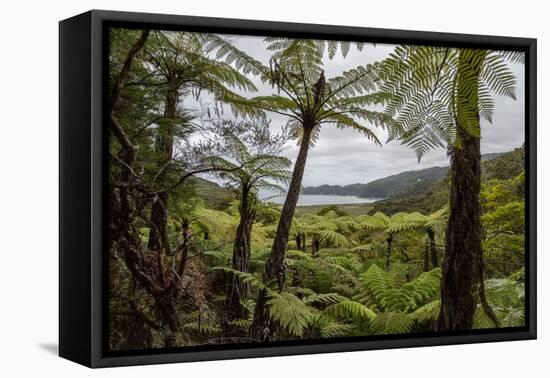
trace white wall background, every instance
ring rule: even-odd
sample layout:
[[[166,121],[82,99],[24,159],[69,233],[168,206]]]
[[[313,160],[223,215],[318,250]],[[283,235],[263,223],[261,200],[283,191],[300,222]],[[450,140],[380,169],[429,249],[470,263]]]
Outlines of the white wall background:
[[[195,377],[279,377],[306,376],[319,378],[340,376],[385,377],[490,377],[547,376],[549,370],[550,332],[546,317],[549,313],[548,292],[550,269],[547,253],[550,242],[548,235],[550,204],[545,195],[550,188],[546,165],[550,163],[550,151],[546,146],[550,141],[543,105],[548,102],[550,78],[546,70],[550,65],[550,28],[545,1],[471,0],[440,1],[414,0],[370,1],[365,0],[299,1],[295,0],[257,1],[233,0],[109,0],[82,0],[70,2],[7,0],[1,4],[0,39],[0,171],[0,377],[34,376],[79,377],[83,376],[126,377],[176,376]],[[95,370],[86,369],[56,356],[57,341],[58,155],[58,21],[91,8],[241,18],[452,32],[535,37],[539,39],[539,95],[539,187],[539,341],[531,341],[317,355]]]

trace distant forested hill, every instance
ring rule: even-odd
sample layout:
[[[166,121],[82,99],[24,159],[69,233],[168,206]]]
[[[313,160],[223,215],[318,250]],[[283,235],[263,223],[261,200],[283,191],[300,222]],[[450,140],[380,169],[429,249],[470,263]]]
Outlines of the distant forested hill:
[[[423,187],[420,185],[415,185],[390,198],[373,203],[372,213],[379,211],[389,214],[401,211],[409,212],[416,211],[420,211],[427,214],[436,211],[447,203],[449,196],[448,187],[449,189],[450,177],[447,171],[444,178],[430,187]],[[525,158],[525,152],[523,146],[510,152],[495,154],[482,155],[482,181],[497,179],[505,180],[513,178],[520,174],[524,170]]]
[[[353,184],[344,186],[336,185],[325,185],[304,188],[303,193],[316,195],[350,195],[367,198],[387,198],[430,190],[442,181],[448,172],[449,166],[440,167],[436,166],[420,170],[408,171],[376,180],[365,184]],[[514,151],[506,153],[492,153],[482,155],[482,161],[491,161],[502,155],[512,154]],[[502,170],[506,165],[501,165],[490,168],[493,170]],[[518,162],[515,166],[515,170],[517,170]]]
[[[343,186],[335,185],[323,185],[315,187],[304,188],[304,194],[351,195],[368,198],[386,198],[386,200],[376,202],[374,208],[390,214],[397,209],[405,210],[418,208],[430,210],[436,210],[447,200],[448,196],[446,189],[447,176],[449,167],[432,167],[421,170],[404,172],[373,181],[367,184],[355,184]],[[497,178],[504,179],[517,176],[523,170],[524,162],[524,152],[523,147],[509,152],[486,154],[482,156],[482,173],[484,178]],[[205,179],[196,177],[189,180],[197,195],[212,206],[218,208],[223,208],[234,199],[234,194],[228,189]]]
[[[221,186],[214,182],[198,177],[191,177],[188,186],[193,189],[197,196],[212,207],[216,209],[224,209],[231,201],[235,199],[235,196],[233,192],[227,188]]]
[[[426,189],[441,181],[444,177],[448,170],[448,167],[431,167],[426,169],[413,171],[408,171],[376,180],[366,184],[353,184],[344,186],[334,185],[324,185],[316,187],[308,187],[304,189],[303,194],[342,195],[351,195],[368,198],[387,198],[398,194],[414,186],[419,186]]]
[[[517,148],[512,151],[500,154],[497,159],[492,159],[482,162],[482,174],[487,179],[509,179],[517,176],[524,170],[525,164],[525,155],[524,146]]]

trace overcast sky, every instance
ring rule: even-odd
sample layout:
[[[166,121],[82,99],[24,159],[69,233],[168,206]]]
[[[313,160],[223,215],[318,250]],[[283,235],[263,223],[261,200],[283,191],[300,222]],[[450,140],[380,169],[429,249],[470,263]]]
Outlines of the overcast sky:
[[[379,147],[358,132],[348,129],[338,129],[332,124],[321,126],[319,141],[309,153],[302,186],[315,186],[323,184],[334,184],[345,185],[355,183],[366,183],[376,179],[409,170],[416,170],[434,166],[443,166],[449,164],[445,149],[432,150],[425,155],[419,164],[414,151],[398,142],[391,142]],[[507,152],[522,145],[524,138],[524,65],[513,65],[512,69],[517,77],[517,100],[505,97],[496,97],[493,124],[482,122],[481,153]],[[338,54],[331,61],[326,57],[325,74],[327,78],[339,75],[344,71],[355,67],[382,60],[393,50],[394,45],[366,45],[360,53],[354,46],[345,59]],[[235,36],[231,37],[235,45],[263,63],[267,64],[270,54],[265,49],[262,37]],[[285,145],[283,154],[294,161],[299,149],[294,140]],[[286,117],[270,113],[273,128],[278,129],[287,122]],[[252,79],[260,91],[253,95],[270,95],[273,90],[270,86],[262,85],[258,79]],[[387,140],[385,131],[372,126],[381,141]]]

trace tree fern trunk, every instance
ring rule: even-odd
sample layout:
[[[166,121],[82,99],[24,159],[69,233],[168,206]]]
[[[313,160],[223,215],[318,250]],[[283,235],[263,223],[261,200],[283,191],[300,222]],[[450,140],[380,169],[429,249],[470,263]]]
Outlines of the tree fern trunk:
[[[392,238],[391,236],[386,239],[387,243],[385,266],[386,271],[390,271],[391,265],[391,256],[392,248],[393,236]]]
[[[430,270],[430,261],[429,257],[430,251],[430,244],[429,240],[426,240],[424,251],[423,260],[423,271],[426,272]]]
[[[429,248],[431,264],[431,269],[433,269],[439,266],[438,255],[438,254],[435,242],[435,233],[432,231],[428,231],[429,244]]]
[[[316,237],[317,238],[313,238],[312,243],[312,255],[315,256],[316,256],[318,251],[319,251],[320,247],[320,242],[318,238]]]
[[[232,259],[232,268],[244,272],[249,272],[250,268],[250,247],[251,231],[254,218],[254,214],[249,201],[249,191],[245,186],[241,196],[241,202],[239,208],[240,220],[236,231]],[[241,300],[247,298],[249,287],[234,275],[228,276],[228,293],[226,301],[226,312],[224,328],[229,332],[239,336],[245,336],[235,334],[236,330],[228,324],[233,320],[238,319],[246,319],[247,315],[245,310],[241,304]]]
[[[253,321],[250,330],[250,338],[255,341],[262,342],[270,341],[274,331],[274,326],[271,321],[269,315],[267,305],[268,296],[266,290],[260,290],[256,303]]]
[[[460,123],[457,128],[457,145],[453,147],[451,159],[451,177],[450,214],[446,232],[446,250],[442,266],[443,274],[441,285],[441,307],[437,325],[438,331],[445,331],[464,330],[472,328],[474,315],[478,300],[479,289],[483,271],[482,265],[481,230],[481,211],[479,198],[480,190],[481,165],[480,152],[480,138],[469,134]],[[471,91],[478,92],[477,86],[473,88],[461,85],[463,80],[468,80],[468,84],[478,82],[462,75],[459,67],[457,102],[458,113],[464,107],[468,106],[466,98]],[[461,50],[460,57],[460,67],[472,67],[478,77],[484,57],[471,53],[467,55]],[[479,112],[476,108],[478,119],[479,128]]]
[[[271,251],[270,257],[266,265],[265,277],[267,281],[278,279],[279,283],[279,289],[282,289],[284,281],[284,270],[283,265],[285,252],[289,237],[289,233],[300,192],[302,179],[303,177],[313,127],[304,125],[302,138],[298,155],[295,163],[293,172],[286,199],[282,209],[275,237]]]
[[[284,257],[289,237],[289,233],[299,195],[310,143],[313,126],[303,125],[303,133],[299,151],[294,168],[286,199],[282,209],[277,229],[270,256],[267,262],[263,280],[269,285],[273,280],[277,280],[279,290],[284,290],[285,276]],[[255,309],[254,317],[250,331],[250,337],[258,341],[265,341],[270,339],[274,331],[274,325],[270,322],[266,306],[267,298],[267,294],[263,289],[259,294]]]
[[[296,238],[297,251],[298,250],[302,250],[302,240],[301,233],[297,233]]]

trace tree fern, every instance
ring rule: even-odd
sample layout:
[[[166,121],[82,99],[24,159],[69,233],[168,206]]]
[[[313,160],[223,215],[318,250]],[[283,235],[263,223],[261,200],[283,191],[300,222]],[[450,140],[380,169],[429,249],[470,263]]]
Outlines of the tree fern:
[[[395,213],[390,217],[380,212],[378,212],[371,216],[363,215],[357,218],[357,229],[364,231],[359,233],[362,235],[366,235],[371,232],[381,231],[386,233],[388,237],[388,244],[392,240],[395,235],[399,233],[416,229],[422,226],[425,221],[425,217],[421,214],[417,213],[413,213],[409,214],[402,212]]]
[[[441,276],[441,271],[438,267],[429,272],[424,272],[412,281],[405,284],[399,288],[393,287],[393,283],[386,271],[374,264],[361,276],[361,280],[367,292],[366,302],[370,304],[374,304],[376,308],[382,311],[391,311],[404,313],[408,313],[413,311],[419,307],[436,298],[439,293],[439,287]]]
[[[293,39],[278,37],[270,37],[263,39],[272,55],[268,66],[248,56],[222,37],[213,37],[207,47],[207,51],[213,51],[218,59],[223,59],[240,70],[259,76],[264,83],[269,83],[277,89],[277,94],[256,97],[246,100],[235,97],[235,103],[241,106],[246,106],[287,116],[295,130],[296,139],[300,139],[304,122],[311,127],[323,124],[334,124],[339,127],[351,128],[359,131],[378,144],[379,142],[375,134],[358,120],[367,120],[372,124],[385,127],[393,122],[390,117],[374,109],[368,110],[364,106],[384,103],[389,96],[374,94],[378,85],[378,73],[379,67],[375,65],[359,66],[344,72],[340,75],[325,80],[323,56],[326,52],[330,58],[334,56],[337,46],[341,46],[342,54],[346,56],[350,42],[322,41],[307,39]],[[313,133],[318,134],[318,129]]]
[[[390,139],[399,139],[415,150],[419,158],[429,150],[437,147],[458,144],[456,137],[456,128],[461,126],[469,135],[480,136],[477,108],[480,116],[491,122],[494,109],[494,101],[492,95],[515,97],[516,79],[507,62],[521,62],[523,53],[422,46],[398,46],[382,64],[380,74],[384,82],[380,90],[391,96],[385,107],[385,112],[395,118],[396,122],[390,130]],[[473,68],[479,62],[481,66],[480,74],[476,75]],[[457,93],[462,93],[460,106],[457,106]]]
[[[335,247],[345,247],[349,245],[349,241],[346,236],[342,235],[342,234],[332,230],[322,230],[318,233],[319,235],[320,240],[326,242],[326,243]]]
[[[377,309],[384,310],[382,302],[386,297],[386,293],[388,289],[392,289],[393,284],[387,273],[375,264],[373,264],[366,272],[361,275],[360,279],[367,291],[367,297],[365,298],[367,305],[374,305]]]
[[[449,210],[447,205],[439,210],[429,215],[424,218],[425,219],[424,228],[429,231],[436,233],[441,233],[445,227],[447,221]]]
[[[436,268],[430,271],[422,273],[412,281],[403,285],[400,289],[401,292],[406,294],[407,300],[403,304],[402,311],[407,312],[413,311],[420,306],[436,298],[439,294],[440,288],[440,284],[442,273],[440,268]]]

